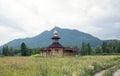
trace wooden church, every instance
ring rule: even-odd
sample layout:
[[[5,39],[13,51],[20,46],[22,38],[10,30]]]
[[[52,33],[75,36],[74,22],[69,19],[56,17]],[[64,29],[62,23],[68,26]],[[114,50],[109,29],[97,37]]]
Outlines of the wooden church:
[[[47,47],[42,48],[42,55],[45,56],[69,56],[76,55],[76,54],[79,49],[77,48],[65,47],[59,43],[60,36],[59,38],[58,34],[59,33],[55,30],[53,34],[54,34],[52,38],[51,38],[53,41],[53,43]]]

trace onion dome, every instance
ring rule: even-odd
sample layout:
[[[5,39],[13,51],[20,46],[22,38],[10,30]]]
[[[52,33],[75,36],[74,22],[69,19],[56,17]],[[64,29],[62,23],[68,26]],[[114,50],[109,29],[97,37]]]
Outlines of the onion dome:
[[[53,34],[55,35],[53,36],[58,36],[58,32],[55,30]]]

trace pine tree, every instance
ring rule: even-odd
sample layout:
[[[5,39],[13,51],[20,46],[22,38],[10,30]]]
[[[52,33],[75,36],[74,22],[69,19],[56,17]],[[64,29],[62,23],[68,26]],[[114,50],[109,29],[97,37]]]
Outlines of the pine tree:
[[[89,43],[87,43],[88,50],[88,54],[89,56],[92,52],[92,49]]]
[[[13,48],[11,46],[8,51],[9,55],[9,56],[13,56],[14,54]]]
[[[80,52],[81,55],[85,55],[85,43],[83,41],[82,46]]]
[[[27,56],[27,47],[25,43],[23,42],[21,45],[21,55],[23,56]]]
[[[7,44],[3,46],[3,50],[2,53],[4,56],[8,56],[9,55],[8,51],[9,51],[8,45]]]
[[[5,47],[3,45],[2,51],[2,55],[5,55],[6,53]]]
[[[107,42],[103,42],[102,47],[103,53],[106,53],[107,51]]]
[[[120,53],[120,40],[117,45],[117,53]]]
[[[88,43],[83,42],[82,45],[81,50],[80,51],[81,55],[90,55],[92,51],[90,44]]]

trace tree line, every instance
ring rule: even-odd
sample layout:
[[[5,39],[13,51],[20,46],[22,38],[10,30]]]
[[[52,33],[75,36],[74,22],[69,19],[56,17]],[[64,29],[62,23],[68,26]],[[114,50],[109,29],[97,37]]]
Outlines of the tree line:
[[[78,50],[77,55],[89,55],[104,54],[109,54],[120,53],[120,41],[116,40],[112,41],[103,41],[102,45],[94,47],[90,47],[92,46],[88,43],[87,42],[83,42],[81,47],[79,51]],[[41,50],[40,48],[31,48],[27,47],[27,45],[23,42],[20,47],[20,49],[16,50],[15,50],[11,47],[7,46],[9,45],[4,45],[2,51],[2,55],[7,56],[13,56],[17,55],[22,56],[29,56],[35,54],[40,54]],[[74,46],[72,47],[74,48],[78,48],[78,46],[76,45]]]
[[[20,49],[18,49],[14,50],[13,48],[8,46],[7,44],[3,46],[2,51],[2,55],[7,56],[16,56],[14,55],[19,56],[29,56],[35,54],[40,54],[41,50],[41,48],[31,48],[27,47],[27,46],[24,42],[22,43],[21,44]]]
[[[120,53],[120,41],[116,40],[112,40],[114,41],[110,41],[106,42],[108,41],[103,41],[102,45],[101,46],[91,47],[89,43],[85,42],[87,43],[83,42],[80,50],[78,53],[80,55],[90,55],[103,54],[115,54]]]

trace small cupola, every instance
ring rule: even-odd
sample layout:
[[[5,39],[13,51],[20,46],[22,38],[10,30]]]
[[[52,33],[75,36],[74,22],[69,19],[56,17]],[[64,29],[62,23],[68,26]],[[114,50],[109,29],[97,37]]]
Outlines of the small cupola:
[[[55,35],[53,36],[58,36],[58,32],[55,30],[53,34]]]

